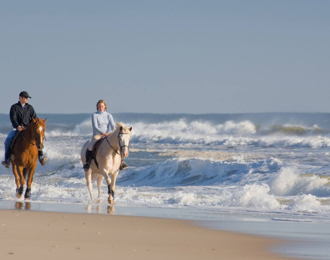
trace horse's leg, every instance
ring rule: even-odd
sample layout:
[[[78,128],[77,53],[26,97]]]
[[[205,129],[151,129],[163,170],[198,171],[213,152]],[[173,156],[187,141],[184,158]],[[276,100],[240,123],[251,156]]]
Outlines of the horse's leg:
[[[98,175],[97,181],[98,191],[98,202],[102,201],[101,200],[101,185],[104,178],[103,175],[99,174]]]
[[[30,199],[31,195],[31,188],[34,174],[36,167],[36,163],[32,168],[26,169],[24,169],[24,174],[25,176],[28,172],[27,187],[25,194],[25,199],[28,200]]]
[[[112,192],[111,187],[111,180],[109,176],[108,177],[108,173],[105,169],[101,169],[102,176],[106,179],[108,187],[108,193],[109,197],[108,198],[108,202],[111,204],[113,204],[114,201],[113,200]]]
[[[87,183],[88,190],[90,194],[91,200],[91,201],[93,200],[92,189],[92,170],[90,169],[87,171],[85,171],[86,185]]]
[[[116,179],[118,175],[118,171],[116,172],[115,173],[111,175],[111,180],[109,200],[112,201],[108,203],[113,204],[114,204],[114,197],[116,186]]]
[[[20,178],[17,170],[17,166],[14,164],[12,164],[12,170],[15,178],[16,188],[16,193],[20,187]],[[16,194],[17,196],[17,193]]]
[[[17,198],[20,198],[21,197],[23,193],[23,189],[25,184],[25,179],[23,173],[23,167],[19,166],[17,166],[17,171],[20,178],[20,186],[17,188],[16,193]]]

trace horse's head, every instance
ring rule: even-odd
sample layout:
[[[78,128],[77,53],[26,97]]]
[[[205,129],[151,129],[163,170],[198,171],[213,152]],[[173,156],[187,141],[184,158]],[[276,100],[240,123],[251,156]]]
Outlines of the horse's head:
[[[44,146],[43,143],[45,135],[46,124],[45,123],[47,119],[43,120],[40,118],[38,118],[34,119],[33,117],[31,124],[32,122],[32,130],[34,134],[34,137],[38,150],[42,150]]]
[[[130,137],[132,129],[132,127],[125,126],[124,124],[120,124],[120,129],[118,135],[118,139],[121,155],[123,157],[128,157],[129,153],[129,149]]]

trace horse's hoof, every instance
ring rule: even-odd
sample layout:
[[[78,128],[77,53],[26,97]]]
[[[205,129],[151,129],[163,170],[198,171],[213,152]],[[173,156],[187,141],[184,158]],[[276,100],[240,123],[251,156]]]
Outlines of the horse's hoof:
[[[31,195],[31,188],[27,188],[25,194],[25,200],[26,200],[30,199]]]
[[[109,204],[114,204],[114,200],[109,198],[108,199]]]
[[[23,193],[23,187],[19,187],[21,188],[17,188],[16,191],[16,196],[17,198],[21,198],[21,197]]]

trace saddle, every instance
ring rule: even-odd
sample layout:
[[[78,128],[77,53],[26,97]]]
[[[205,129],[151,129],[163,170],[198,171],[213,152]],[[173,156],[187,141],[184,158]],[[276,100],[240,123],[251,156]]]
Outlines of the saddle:
[[[13,148],[16,141],[18,137],[21,133],[20,131],[16,131],[15,135],[12,140],[10,146],[10,150],[12,150],[12,148]]]

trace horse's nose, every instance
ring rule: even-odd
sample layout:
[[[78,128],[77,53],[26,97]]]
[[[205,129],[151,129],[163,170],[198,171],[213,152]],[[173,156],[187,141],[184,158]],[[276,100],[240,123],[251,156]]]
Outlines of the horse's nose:
[[[127,148],[125,148],[123,152],[122,156],[126,158],[127,156],[128,158],[129,153]]]

